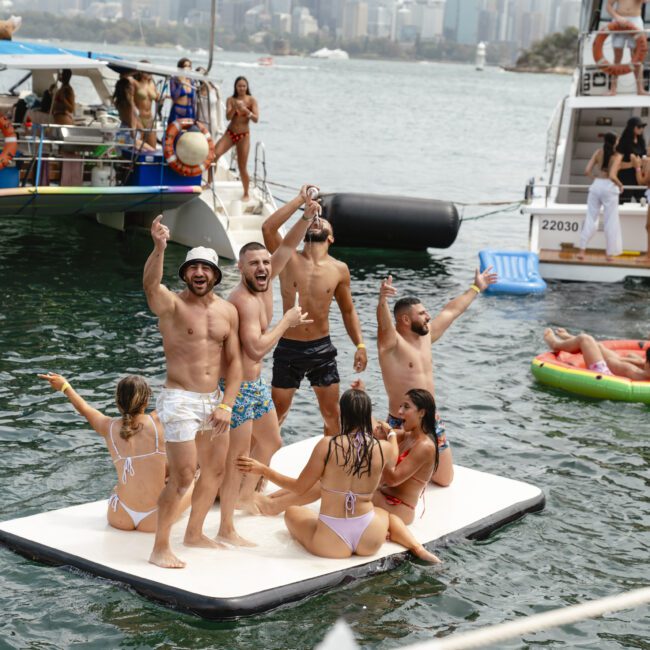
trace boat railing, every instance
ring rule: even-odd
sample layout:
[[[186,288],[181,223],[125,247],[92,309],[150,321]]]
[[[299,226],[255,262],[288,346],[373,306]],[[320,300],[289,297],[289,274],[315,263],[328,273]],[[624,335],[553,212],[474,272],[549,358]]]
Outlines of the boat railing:
[[[532,198],[540,198],[539,195],[535,196],[535,190],[539,189],[544,191],[544,207],[547,207],[550,199],[551,191],[564,189],[576,192],[581,192],[588,193],[590,185],[584,184],[559,184],[550,182],[548,183],[541,183],[531,182],[527,188],[527,192],[531,194]],[[647,186],[629,185],[624,185],[622,189],[629,190],[646,190]]]
[[[549,126],[547,133],[547,138],[545,162],[545,171],[550,168],[549,181],[551,184],[554,178],[557,161],[557,152],[562,129],[565,107],[568,96],[565,96],[557,105]]]
[[[638,30],[612,30],[605,28],[597,30],[581,32],[578,37],[577,56],[577,68],[580,75],[577,91],[577,96],[588,96],[606,94],[609,90],[609,74],[603,69],[608,65],[612,65],[614,61],[606,62],[585,62],[585,50],[591,51],[593,46],[593,39],[603,34],[608,36],[645,33],[647,40],[650,33],[650,29]],[[650,65],[643,63],[643,73],[644,80],[649,78]],[[632,61],[622,61],[622,65],[632,65]],[[606,91],[593,93],[593,90]]]
[[[271,199],[271,193],[267,181],[266,152],[264,143],[261,141],[256,141],[255,153],[253,182],[254,186],[260,189],[263,194],[265,202]],[[260,171],[258,172],[258,166]]]

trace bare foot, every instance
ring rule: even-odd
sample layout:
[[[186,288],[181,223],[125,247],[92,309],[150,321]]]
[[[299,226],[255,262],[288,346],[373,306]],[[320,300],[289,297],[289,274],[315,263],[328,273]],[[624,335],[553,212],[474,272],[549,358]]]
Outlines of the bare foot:
[[[174,555],[170,550],[166,550],[168,551],[152,552],[148,562],[163,568],[184,568],[187,564]]]
[[[650,93],[647,91],[641,88],[637,90],[637,94],[640,95],[649,95]]]
[[[577,259],[580,260],[584,260],[585,258],[585,250],[580,250],[576,256]]]
[[[615,89],[611,89],[607,93],[603,93],[607,96],[614,96],[617,94],[617,90]]]
[[[256,504],[260,513],[267,516],[274,516],[278,515],[282,511],[277,504],[277,500],[267,496],[260,494],[255,494],[255,500]]]
[[[217,539],[235,546],[250,547],[255,547],[258,545],[252,542],[251,542],[240,536],[235,530],[228,533],[223,533],[219,532]]]
[[[243,195],[241,199],[242,202],[248,202],[250,199],[249,195],[245,194],[247,195]]]
[[[235,507],[238,510],[242,510],[251,515],[258,515],[262,514],[260,509],[254,497],[249,500],[238,502]]]
[[[228,548],[225,545],[202,534],[200,537],[188,537],[186,534],[183,544],[188,547],[207,548],[221,549],[223,550]]]
[[[564,339],[568,339],[572,337],[571,336],[565,328],[559,327],[555,329],[555,334],[559,337]]]
[[[548,346],[552,351],[555,351],[557,346],[558,341],[556,337],[551,328],[545,328],[543,336],[544,340]]]
[[[409,550],[420,559],[426,562],[436,564],[442,561],[434,554],[430,552],[422,545],[419,545]]]

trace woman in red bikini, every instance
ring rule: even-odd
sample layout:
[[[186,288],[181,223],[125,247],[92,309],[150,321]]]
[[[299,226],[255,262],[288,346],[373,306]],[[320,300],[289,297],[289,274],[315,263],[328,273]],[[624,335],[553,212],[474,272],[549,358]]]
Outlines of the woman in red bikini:
[[[436,435],[436,405],[431,393],[423,389],[411,389],[406,394],[399,409],[398,417],[403,420],[403,429],[397,431],[399,454],[395,467],[386,466],[383,471],[382,482],[373,499],[374,504],[401,518],[407,524],[412,523],[415,517],[415,508],[420,497],[438,466],[439,460],[439,451]],[[381,422],[375,430],[375,436],[387,435],[390,426]]]
[[[226,117],[230,121],[225,134],[220,138],[215,147],[215,166],[219,157],[235,146],[236,148],[239,172],[243,187],[242,201],[249,201],[249,176],[247,170],[247,163],[250,146],[249,125],[250,121],[257,123],[259,119],[259,111],[257,101],[251,94],[247,79],[240,75],[235,81],[233,95],[227,99],[226,110]]]

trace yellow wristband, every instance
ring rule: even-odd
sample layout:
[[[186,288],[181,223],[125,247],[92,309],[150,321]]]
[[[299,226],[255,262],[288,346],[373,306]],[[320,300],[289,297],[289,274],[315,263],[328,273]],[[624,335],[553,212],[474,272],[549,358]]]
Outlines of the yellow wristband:
[[[66,381],[62,386],[60,390],[61,390],[61,392],[65,394],[65,391],[71,387],[70,383]]]
[[[357,349],[366,349],[366,345],[362,342],[356,345]]]
[[[482,292],[476,284],[472,284],[470,287],[470,289],[475,291],[478,295],[479,294]]]
[[[232,407],[231,407],[223,402],[218,404],[217,408],[223,409],[229,413],[232,413]]]

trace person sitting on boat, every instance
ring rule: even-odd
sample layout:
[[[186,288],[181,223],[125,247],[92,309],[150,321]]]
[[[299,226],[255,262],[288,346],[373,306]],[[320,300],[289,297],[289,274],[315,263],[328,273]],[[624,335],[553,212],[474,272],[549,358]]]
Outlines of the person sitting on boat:
[[[243,188],[242,201],[249,201],[249,176],[247,170],[247,162],[250,148],[249,125],[250,121],[257,123],[259,119],[259,110],[257,101],[251,94],[247,78],[240,76],[235,79],[233,95],[227,99],[226,110],[226,118],[230,120],[225,134],[220,138],[215,147],[215,156],[214,163],[216,164],[219,158],[235,145],[237,155],[238,167]]]
[[[181,75],[173,76],[170,80],[170,93],[172,101],[172,106],[169,115],[168,122],[171,123],[178,119],[196,119],[196,96],[194,84],[190,78]],[[191,71],[192,67],[191,61],[187,58],[182,58],[176,63],[179,70],[183,70]]]
[[[615,21],[632,23],[639,31],[645,31],[645,26],[641,13],[642,7],[648,0],[607,0],[607,12]],[[612,45],[614,52],[614,65],[619,65],[622,61],[624,47],[628,47],[631,53],[636,46],[636,33],[625,33],[612,35]],[[637,89],[638,95],[645,95],[650,94],[644,89],[643,64],[634,64]],[[617,91],[618,75],[611,75],[610,95],[615,95]]]
[[[71,69],[63,69],[59,74],[58,78],[61,84],[53,96],[51,108],[53,120],[54,124],[67,125],[74,125],[75,101],[75,94],[70,82],[72,74]]]
[[[365,390],[348,389],[340,399],[341,433],[335,436],[322,438],[316,445],[305,467],[297,478],[288,477],[251,458],[242,456],[237,459],[237,465],[241,472],[259,474],[279,486],[298,495],[309,493],[315,486],[320,485],[320,513],[302,506],[290,506],[285,513],[285,522],[292,536],[313,555],[330,558],[347,558],[354,554],[362,556],[374,555],[386,540],[387,532],[392,541],[406,547],[418,557],[428,562],[439,562],[438,558],[427,550],[418,542],[399,517],[373,505],[372,497],[379,484],[384,468],[395,464],[398,455],[397,434],[389,430],[386,440],[378,440],[372,434],[371,401]]]
[[[635,172],[637,183],[640,185],[646,185],[645,195],[647,203],[646,229],[647,237],[646,254],[641,259],[645,259],[646,263],[650,262],[650,160],[646,157],[640,158],[633,155],[632,160],[635,167]]]
[[[163,429],[156,413],[146,414],[151,396],[151,388],[142,376],[130,375],[118,381],[115,398],[117,407],[123,417],[115,419],[103,414],[85,401],[62,375],[50,372],[37,376],[47,381],[54,390],[61,391],[69,400],[72,405],[104,439],[116,469],[118,481],[109,500],[107,515],[109,524],[116,528],[127,531],[154,532],[157,526],[158,510],[157,501],[166,481],[167,463]],[[177,509],[176,519],[190,506],[192,488],[184,496]]]
[[[154,103],[159,100],[160,94],[156,86],[150,73],[138,71],[133,76],[134,103],[138,113],[138,118],[144,130],[143,140],[154,149],[157,147],[157,141],[155,127],[155,118]],[[142,60],[141,63],[150,63],[146,60]]]
[[[497,281],[497,274],[489,267],[482,272],[476,270],[473,284],[459,296],[447,303],[440,313],[432,319],[419,298],[413,296],[402,298],[395,303],[392,315],[387,301],[398,292],[389,275],[381,284],[377,309],[377,340],[379,363],[385,388],[389,401],[388,424],[394,428],[403,426],[403,419],[397,415],[404,396],[413,387],[424,389],[434,396],[432,345],[440,339],[457,318],[465,312],[481,292]],[[453,479],[453,463],[451,449],[445,433],[445,426],[436,410],[436,433],[440,454],[438,466],[432,477],[433,482],[442,486],[449,486]]]
[[[606,241],[606,261],[612,261],[614,257],[622,253],[622,236],[619,215],[619,195],[624,186],[615,174],[610,173],[610,165],[618,139],[616,134],[610,131],[604,135],[604,146],[594,152],[585,169],[585,174],[590,178],[594,179],[588,191],[587,212],[580,234],[578,259],[584,260],[587,244],[596,232],[601,206],[604,214],[604,230]],[[595,167],[598,167],[598,172],[594,174]]]
[[[440,446],[436,431],[438,427],[435,400],[428,390],[413,388],[406,393],[398,410],[398,416],[402,421],[402,429],[396,430],[399,453],[395,467],[388,465],[384,468],[381,484],[373,497],[374,504],[398,516],[407,524],[412,523],[415,517],[416,504],[438,467],[440,460]],[[388,423],[380,423],[375,429],[375,435],[385,437],[390,429]]]
[[[610,171],[609,178],[615,182],[619,181],[621,185],[626,186],[619,196],[619,204],[630,202],[634,199],[639,202],[644,196],[645,192],[642,188],[634,189],[637,184],[635,165],[632,156],[643,158],[647,153],[645,140],[643,135],[646,124],[639,116],[633,116],[628,121],[616,145],[615,154],[609,165]]]
[[[593,336],[583,333],[572,337],[565,328],[556,328],[555,333],[550,327],[544,330],[544,339],[549,348],[556,354],[562,351],[574,354],[581,353],[587,369],[602,375],[625,377],[632,380],[641,381],[650,381],[650,349],[645,350],[645,358],[635,356],[622,358],[615,352],[598,343]]]
[[[120,125],[121,129],[118,133],[117,140],[122,146],[131,147],[135,146],[138,150],[147,151],[153,151],[157,147],[149,145],[143,138],[143,134],[144,126],[140,119],[139,112],[135,103],[135,95],[134,82],[130,75],[123,74],[117,82],[114,89],[113,100],[121,121]]]

